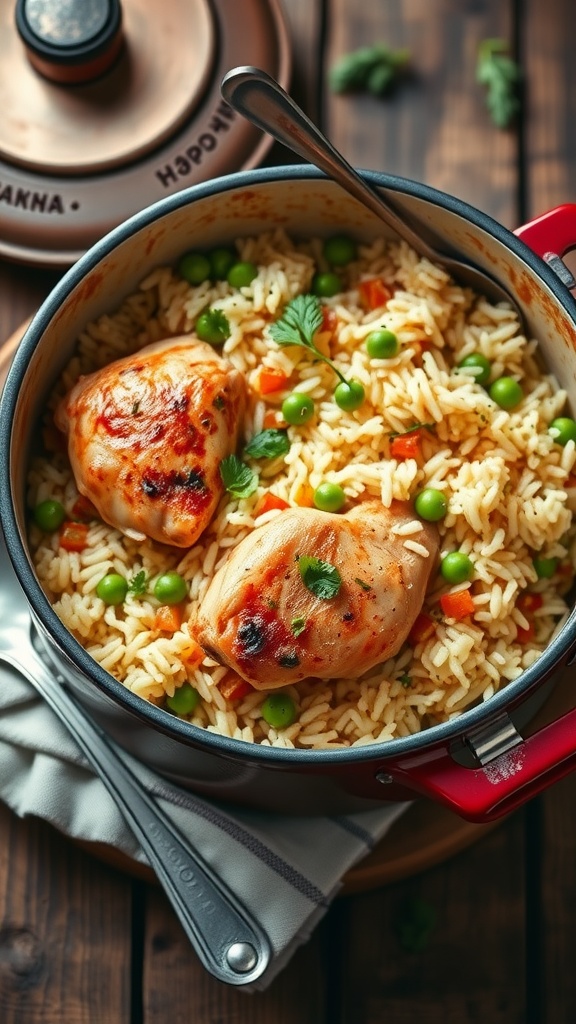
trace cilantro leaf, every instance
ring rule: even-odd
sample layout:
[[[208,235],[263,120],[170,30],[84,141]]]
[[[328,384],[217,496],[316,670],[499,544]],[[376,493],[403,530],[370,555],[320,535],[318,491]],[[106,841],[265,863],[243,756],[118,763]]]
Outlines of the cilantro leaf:
[[[305,586],[318,598],[328,600],[334,598],[339,592],[342,581],[338,569],[330,563],[321,560],[315,557],[302,555],[297,558],[300,575]]]
[[[380,97],[389,93],[400,77],[409,69],[410,55],[406,49],[394,50],[382,44],[361,47],[346,54],[333,66],[329,74],[329,86],[334,93],[341,93],[364,90]]]
[[[139,597],[143,595],[147,589],[148,579],[146,572],[142,569],[133,576],[128,585],[128,592],[134,596]]]
[[[476,69],[476,78],[479,84],[487,86],[486,104],[495,125],[500,128],[507,128],[520,109],[519,85],[522,75],[519,66],[507,53],[508,47],[503,39],[485,39],[479,46]]]
[[[222,460],[220,464],[220,474],[225,487],[227,491],[237,498],[245,498],[251,495],[256,489],[258,485],[258,476],[253,470],[239,459],[237,455],[233,453]]]
[[[314,345],[313,340],[314,335],[323,322],[323,315],[321,305],[318,298],[311,294],[300,294],[290,301],[285,308],[283,314],[270,328],[271,337],[280,345],[298,345],[307,347],[318,353]]]
[[[285,455],[290,449],[290,442],[286,429],[269,428],[260,432],[253,437],[244,448],[244,453],[249,456],[256,459],[261,458],[274,458],[281,455]]]

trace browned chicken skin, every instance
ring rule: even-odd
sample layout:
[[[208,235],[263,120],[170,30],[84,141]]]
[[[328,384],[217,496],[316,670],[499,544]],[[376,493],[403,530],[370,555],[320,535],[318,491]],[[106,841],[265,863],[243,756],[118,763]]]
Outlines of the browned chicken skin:
[[[391,532],[391,528],[416,520],[411,505],[394,501],[390,509],[372,499],[343,514],[331,514],[308,508],[289,508],[241,541],[212,580],[202,602],[191,618],[191,630],[209,655],[232,668],[257,689],[273,689],[309,677],[325,679],[359,676],[398,652],[421,608],[440,542],[435,525],[421,522],[421,529],[409,536],[428,552],[427,556],[404,547],[405,538]],[[304,583],[299,564],[301,556],[311,556],[337,568],[342,580],[338,594],[328,599],[315,596]]]
[[[154,343],[79,380],[58,407],[54,421],[68,436],[68,450],[78,490],[92,501],[103,520],[135,539],[149,538],[183,548],[193,544],[208,524],[224,491],[219,469],[221,460],[235,450],[246,401],[246,388],[243,375],[217,354],[211,346],[187,335]]]

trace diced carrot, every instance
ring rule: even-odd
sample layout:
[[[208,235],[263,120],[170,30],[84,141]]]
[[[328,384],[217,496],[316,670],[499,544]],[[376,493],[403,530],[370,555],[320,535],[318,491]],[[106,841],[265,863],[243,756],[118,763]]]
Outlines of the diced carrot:
[[[267,367],[262,367],[258,377],[258,382],[257,387],[260,394],[268,394],[283,390],[287,386],[289,378],[284,372],[278,369]]]
[[[453,593],[446,593],[440,597],[440,605],[445,615],[458,621],[466,617],[474,612],[475,608],[470,592],[466,589]]]
[[[337,327],[338,321],[338,316],[336,312],[333,308],[326,306],[322,306],[323,321],[320,330],[323,332],[328,332],[333,333]]]
[[[254,689],[250,683],[239,676],[234,672],[230,671],[224,677],[219,684],[219,690],[226,700],[238,700],[250,694]]]
[[[398,435],[392,439],[390,446],[390,452],[392,457],[401,459],[418,458],[421,454],[422,430],[417,429],[404,434]]]
[[[313,494],[313,490],[309,484],[303,482],[298,491],[295,499],[298,506],[303,507],[314,507]]]
[[[173,633],[177,631],[181,626],[183,617],[183,609],[182,605],[162,605],[157,609],[154,620],[153,628],[164,632]]]
[[[190,647],[182,652],[180,656],[182,661],[183,661],[188,669],[196,668],[202,661],[206,654],[199,644],[193,643]]]
[[[373,278],[359,282],[358,286],[361,305],[368,310],[375,310],[385,305],[392,296],[392,292],[388,286],[384,284],[381,278]]]
[[[60,533],[59,542],[61,547],[70,552],[80,552],[86,547],[87,543],[88,528],[87,524],[70,521],[65,521],[62,525]]]
[[[435,622],[430,616],[422,611],[417,617],[410,631],[408,639],[411,645],[415,645],[420,642],[430,639],[435,633]]]
[[[78,495],[71,510],[71,514],[74,518],[79,520],[90,521],[98,518],[98,513],[92,502],[85,495]]]
[[[278,410],[274,409],[268,409],[265,413],[263,419],[263,427],[266,429],[282,429],[287,427],[288,425]]]
[[[279,496],[267,491],[262,497],[258,503],[255,510],[255,517],[265,514],[265,513],[274,509],[282,510],[289,507],[289,503]]]

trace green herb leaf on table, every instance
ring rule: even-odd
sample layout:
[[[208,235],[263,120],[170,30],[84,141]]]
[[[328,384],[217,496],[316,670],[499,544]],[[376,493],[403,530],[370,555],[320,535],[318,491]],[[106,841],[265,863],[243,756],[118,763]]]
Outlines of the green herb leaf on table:
[[[329,600],[335,597],[339,592],[342,581],[338,569],[330,563],[321,560],[315,557],[302,555],[297,558],[300,575],[305,586],[317,597],[324,600]]]
[[[383,96],[389,93],[400,77],[408,70],[410,62],[410,53],[405,49],[393,50],[383,44],[371,46],[361,47],[344,55],[332,68],[329,74],[329,84],[332,91],[338,93],[357,91],[366,91],[378,96]]]
[[[220,464],[220,474],[225,487],[227,491],[237,498],[245,498],[250,496],[257,488],[258,484],[258,475],[235,454],[231,454],[223,459]]]
[[[261,431],[252,438],[244,448],[244,454],[255,459],[264,458],[273,458],[287,454],[290,449],[290,442],[286,429],[269,428]]]
[[[486,104],[494,124],[501,129],[509,126],[520,109],[519,87],[522,76],[520,67],[508,54],[508,44],[503,39],[486,39],[479,45],[476,70],[476,77],[479,84],[487,87]]]

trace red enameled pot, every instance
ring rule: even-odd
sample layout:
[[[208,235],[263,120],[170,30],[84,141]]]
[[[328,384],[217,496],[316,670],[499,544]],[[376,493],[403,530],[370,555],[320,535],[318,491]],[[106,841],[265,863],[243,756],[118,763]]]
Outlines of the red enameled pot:
[[[363,747],[325,751],[287,750],[253,745],[212,734],[177,719],[132,694],[95,663],[59,621],[38,584],[26,547],[25,477],[36,422],[54,380],[69,357],[80,329],[100,314],[113,311],[153,267],[172,262],[187,249],[212,247],[280,225],[296,237],[327,235],[337,229],[367,240],[383,232],[382,224],[332,182],[308,166],[291,166],[232,174],[172,195],[131,218],[92,247],[66,274],[36,314],[19,347],[9,373],[2,399],[0,445],[0,512],[8,550],[33,615],[44,656],[66,678],[92,716],[127,749],[178,783],[214,798],[289,813],[340,813],[424,795],[472,820],[486,821],[512,809],[576,767],[576,708],[525,739],[520,731],[559,677],[576,659],[576,619],[573,611],[538,661],[494,696],[451,721],[412,736]],[[576,205],[561,206],[513,234],[472,207],[421,184],[372,172],[365,175],[375,187],[389,193],[399,211],[411,212],[464,255],[496,277],[516,295],[530,333],[539,339],[546,364],[569,394],[572,410],[576,409],[576,306],[560,258],[576,244]]]

